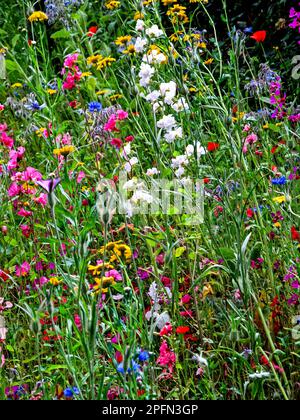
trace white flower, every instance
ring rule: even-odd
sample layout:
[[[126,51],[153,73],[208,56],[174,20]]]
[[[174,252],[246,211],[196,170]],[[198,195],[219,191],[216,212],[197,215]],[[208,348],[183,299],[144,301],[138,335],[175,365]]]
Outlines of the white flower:
[[[189,110],[189,106],[185,99],[186,98],[180,98],[176,103],[172,104],[172,108],[178,113],[183,111],[184,110],[188,111]]]
[[[249,374],[249,379],[261,379],[270,377],[272,375],[268,372],[257,372],[253,374]]]
[[[155,114],[158,110],[163,109],[163,104],[160,100],[160,102],[157,102],[153,103],[152,109],[153,107],[153,111]]]
[[[145,26],[145,24],[143,20],[139,19],[138,19],[136,23],[136,31],[143,31],[143,30]]]
[[[155,328],[156,327],[160,330],[162,330],[166,325],[167,324],[171,323],[171,320],[169,314],[166,312],[163,313],[157,316],[155,324]]]
[[[135,191],[136,187],[136,181],[137,180],[133,179],[128,181],[123,185],[123,189],[127,191]]]
[[[147,44],[147,40],[143,38],[139,37],[136,39],[135,46],[134,44],[135,48],[135,49],[137,53],[140,53],[144,51],[145,47]]]
[[[131,173],[132,168],[129,162],[128,162],[126,163],[125,163],[124,167],[125,171],[129,173],[130,171]]]
[[[162,53],[156,50],[152,50],[149,54],[145,54],[143,57],[143,62],[145,62],[149,64],[160,64],[166,61],[167,57]]]
[[[182,167],[179,167],[175,172],[176,177],[180,178],[181,177],[184,175],[185,171],[186,170]]]
[[[131,166],[133,166],[137,164],[138,162],[138,158],[136,157],[132,157],[134,158],[131,158],[129,162]]]
[[[197,155],[199,159],[201,156],[206,154],[207,153],[206,149],[202,146],[200,142],[197,142]]]
[[[127,144],[126,144],[123,150],[122,156],[126,159],[130,154],[131,152],[131,144],[129,143]]]
[[[189,163],[188,159],[186,155],[180,155],[175,158],[172,159],[171,167],[174,168],[172,169],[178,168]]]
[[[208,363],[207,358],[206,360],[203,356],[202,358],[202,354],[198,355],[199,354],[195,354],[192,359],[192,360],[196,361],[199,365],[204,367],[208,367]]]
[[[193,155],[194,153],[194,146],[192,145],[188,145],[186,148],[186,155],[189,157]]]
[[[136,203],[140,202],[149,204],[153,203],[154,198],[153,197],[150,193],[140,190],[137,190],[133,195],[131,199],[131,200],[134,204],[138,204]]]
[[[146,173],[147,176],[152,176],[157,175],[161,172],[156,168],[150,168],[152,169],[148,169]]]
[[[163,35],[163,31],[159,29],[158,24],[157,26],[156,24],[151,27],[147,29],[146,28],[146,33],[149,37],[153,38],[157,38]]]
[[[182,127],[178,127],[174,129],[167,132],[164,137],[165,137],[165,139],[168,143],[172,143],[177,138],[182,138],[183,134]]]
[[[176,95],[177,86],[175,82],[173,81],[172,81],[168,83],[162,83],[160,86],[160,90],[161,94],[164,98],[164,102],[169,105],[173,104],[173,100]]]
[[[159,99],[160,95],[160,92],[157,90],[153,90],[155,91],[150,92],[146,97],[145,99],[150,102],[155,102]]]
[[[171,115],[167,115],[162,118],[162,119],[157,122],[157,127],[163,129],[167,131],[169,131],[174,127],[176,126],[176,122],[175,118]]]
[[[142,63],[141,66],[140,73],[139,71],[140,82],[141,86],[145,87],[149,85],[151,78],[155,72],[154,68],[150,66],[150,65],[146,63]]]

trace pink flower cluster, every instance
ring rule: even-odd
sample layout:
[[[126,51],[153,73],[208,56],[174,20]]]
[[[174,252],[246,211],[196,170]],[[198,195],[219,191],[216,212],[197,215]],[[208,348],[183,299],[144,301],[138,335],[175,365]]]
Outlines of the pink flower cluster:
[[[67,56],[64,62],[64,66],[61,73],[63,75],[67,73],[66,79],[65,80],[63,84],[63,90],[71,90],[75,88],[78,81],[80,81],[82,74],[77,64],[76,64],[78,59],[79,53],[74,53],[76,54],[71,54]]]
[[[300,32],[300,11],[296,11],[296,10],[294,7],[290,9],[290,13],[289,17],[293,20],[292,21],[289,25],[292,29],[298,30],[299,34]],[[298,41],[298,44],[300,44],[300,41]],[[300,2],[299,5],[300,7]]]
[[[176,363],[176,356],[174,352],[170,350],[166,341],[163,341],[163,342],[160,348],[160,354],[158,359],[157,362],[160,366],[168,368],[170,374],[171,373],[172,374],[174,370],[174,367]]]

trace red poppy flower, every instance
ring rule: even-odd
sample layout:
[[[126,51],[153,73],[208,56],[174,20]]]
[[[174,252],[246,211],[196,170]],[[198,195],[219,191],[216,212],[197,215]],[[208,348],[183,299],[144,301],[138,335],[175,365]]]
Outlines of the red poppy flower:
[[[90,37],[94,36],[97,32],[98,31],[98,27],[96,26],[92,26],[91,28],[90,26],[87,36]]]
[[[204,178],[204,184],[206,184],[210,183],[210,178]]]
[[[207,150],[210,152],[217,151],[215,150],[219,149],[220,145],[219,143],[211,142],[209,142],[207,146]]]
[[[247,213],[247,217],[250,218],[252,218],[254,215],[254,211],[252,209],[248,209],[246,213]]]
[[[190,330],[190,328],[186,326],[181,326],[177,328],[176,331],[177,334],[187,334]]]
[[[300,234],[296,229],[294,226],[291,229],[291,233],[293,241],[297,241],[300,242]]]
[[[254,33],[254,34],[250,37],[256,41],[256,42],[261,43],[265,41],[267,35],[267,31],[263,30],[262,31],[258,31]]]

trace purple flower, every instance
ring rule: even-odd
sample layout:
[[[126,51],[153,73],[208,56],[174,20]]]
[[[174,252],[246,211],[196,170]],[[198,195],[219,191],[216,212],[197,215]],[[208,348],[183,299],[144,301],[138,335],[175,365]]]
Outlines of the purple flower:
[[[37,181],[38,186],[39,185],[49,194],[53,193],[55,189],[60,182],[61,181],[60,178],[56,178],[54,179],[53,179]]]
[[[288,304],[291,306],[296,306],[298,304],[299,300],[299,296],[297,294],[293,294],[288,301]]]

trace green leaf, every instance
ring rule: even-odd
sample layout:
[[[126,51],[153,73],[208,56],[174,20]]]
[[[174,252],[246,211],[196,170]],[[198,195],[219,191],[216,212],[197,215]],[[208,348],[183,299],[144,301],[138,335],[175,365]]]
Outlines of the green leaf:
[[[62,29],[58,31],[51,35],[51,38],[54,39],[69,39],[71,36],[68,30],[64,29]]]
[[[229,248],[220,248],[219,251],[220,256],[225,260],[234,260],[236,258],[233,250]]]

